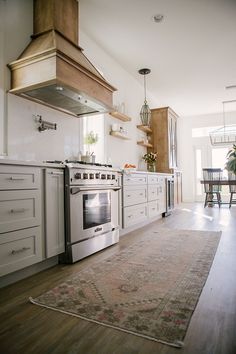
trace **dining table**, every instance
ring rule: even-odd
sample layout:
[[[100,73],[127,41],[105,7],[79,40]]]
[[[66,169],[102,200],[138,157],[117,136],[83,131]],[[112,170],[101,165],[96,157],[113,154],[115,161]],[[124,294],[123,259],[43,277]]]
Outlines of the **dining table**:
[[[221,185],[219,186],[230,185],[236,185],[236,178],[235,180],[225,179],[216,180],[218,179],[213,179],[211,180],[201,180],[200,182],[201,184],[205,184],[209,185],[209,188],[211,188],[215,185]],[[209,197],[207,202],[210,207],[214,206],[213,199],[213,194],[209,194]],[[229,202],[222,202],[219,204],[229,204]]]

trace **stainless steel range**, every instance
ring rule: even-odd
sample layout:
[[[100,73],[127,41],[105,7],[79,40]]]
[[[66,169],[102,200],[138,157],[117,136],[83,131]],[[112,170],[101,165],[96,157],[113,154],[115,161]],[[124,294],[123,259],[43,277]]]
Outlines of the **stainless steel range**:
[[[119,241],[119,224],[118,220],[119,204],[119,199],[118,192],[120,189],[118,177],[118,172],[110,166],[96,164],[100,166],[66,162],[65,170],[65,198],[66,252],[61,261],[68,263],[73,263]]]

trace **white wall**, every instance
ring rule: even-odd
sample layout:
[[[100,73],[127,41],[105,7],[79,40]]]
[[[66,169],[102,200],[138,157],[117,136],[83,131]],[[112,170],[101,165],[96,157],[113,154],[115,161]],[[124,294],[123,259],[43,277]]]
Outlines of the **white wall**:
[[[30,41],[30,36],[33,32],[33,0],[27,0],[19,1],[17,0],[1,0],[1,5],[2,15],[5,20],[5,26],[2,30],[2,38],[4,39],[1,43],[2,61],[5,65],[0,69],[4,72],[5,78],[1,82],[1,104],[5,98],[5,106],[0,111],[3,136],[0,153],[6,152],[9,158],[24,160],[34,160],[38,161],[45,160],[64,159],[78,153],[79,149],[79,121],[80,120],[11,94],[6,94],[4,99],[4,92],[10,88],[10,71],[6,66],[7,63],[17,59],[26,46]],[[42,115],[42,119],[52,122],[57,123],[58,129],[55,131],[47,131],[40,133],[37,129],[37,125],[34,120],[33,115]]]
[[[84,32],[80,31],[80,47],[85,48],[84,53],[103,74],[107,81],[108,81],[118,89],[114,94],[114,105],[120,106],[124,104],[125,111],[124,113],[131,117],[133,121],[124,123],[107,115],[106,120],[105,132],[106,134],[106,142],[107,160],[111,159],[114,166],[122,167],[126,163],[136,164],[141,169],[145,169],[146,165],[142,162],[141,157],[146,151],[146,149],[137,145],[137,140],[141,140],[144,134],[136,128],[136,125],[141,124],[139,114],[144,98],[143,77],[135,71],[132,76],[113,59],[89,38]],[[123,140],[110,136],[109,133],[112,123],[117,123],[123,126],[131,140]],[[158,106],[158,102],[148,92],[147,97],[150,108]],[[147,78],[147,87],[148,85],[148,76]]]
[[[178,154],[179,168],[183,173],[183,202],[191,202],[195,201],[195,191],[194,187],[195,169],[195,161],[194,150],[196,146],[201,146],[206,153],[210,153],[211,149],[210,138],[208,137],[202,137],[196,138],[192,137],[192,129],[196,128],[207,127],[214,127],[223,125],[223,114],[212,114],[208,115],[204,115],[188,117],[183,117],[178,119]],[[232,124],[236,124],[236,112],[227,112],[227,117],[226,124],[230,125]],[[204,156],[204,160],[207,161],[207,156]],[[204,165],[204,167],[210,167]]]
[[[0,37],[1,48],[0,53],[0,74],[4,73],[4,80],[1,80],[0,93],[0,122],[1,134],[0,155],[6,152],[9,157],[17,159],[43,160],[64,159],[76,155],[79,150],[79,119],[59,112],[11,94],[4,94],[10,87],[10,71],[5,64],[17,59],[30,40],[30,36],[33,32],[33,0],[1,0],[1,14],[4,18],[6,24],[2,30]],[[103,73],[106,79],[118,89],[114,96],[114,104],[119,105],[124,104],[126,114],[132,117],[132,122],[123,123],[107,115],[105,128],[107,159],[111,160],[114,166],[122,167],[126,162],[138,165],[146,149],[139,146],[135,143],[144,134],[135,127],[139,122],[139,112],[143,103],[144,96],[143,89],[143,78],[138,73],[134,73],[134,77],[129,74],[113,59],[84,34],[80,31],[80,45],[87,50],[83,51],[89,58]],[[47,131],[39,133],[33,118],[35,114],[41,115],[44,120],[57,123],[58,129],[54,131]],[[117,139],[109,135],[110,125],[115,122],[121,124],[126,129],[131,140],[127,141]],[[154,100],[148,93],[148,100],[150,107],[158,106]],[[139,167],[145,168],[143,161]],[[4,99],[6,102],[3,106]]]

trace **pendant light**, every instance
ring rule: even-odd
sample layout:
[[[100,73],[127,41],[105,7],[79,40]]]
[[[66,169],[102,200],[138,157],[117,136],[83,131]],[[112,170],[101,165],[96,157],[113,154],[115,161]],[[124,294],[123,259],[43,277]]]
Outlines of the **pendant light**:
[[[146,75],[150,73],[151,71],[151,70],[147,68],[143,68],[138,71],[139,73],[140,74],[144,76],[144,94],[145,98],[144,99],[144,103],[142,107],[140,112],[140,116],[142,124],[142,125],[149,126],[151,116],[151,112],[149,107],[147,103],[146,96]]]
[[[236,143],[236,126],[235,124],[231,125],[226,125],[225,118],[225,104],[236,102],[236,100],[231,100],[229,101],[224,101],[222,102],[223,106],[223,126],[220,128],[210,132],[209,134],[211,143],[211,145],[216,146],[234,144]]]

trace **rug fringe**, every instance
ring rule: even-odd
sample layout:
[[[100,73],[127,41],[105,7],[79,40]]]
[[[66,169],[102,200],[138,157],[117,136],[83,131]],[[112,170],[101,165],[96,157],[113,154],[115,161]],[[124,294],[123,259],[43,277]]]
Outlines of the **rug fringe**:
[[[95,320],[76,314],[50,306],[43,304],[42,304],[31,297],[29,297],[29,300],[32,304],[47,308],[52,310],[66,314],[72,316],[77,317],[83,320],[84,320],[101,325],[106,327],[115,329],[131,334],[144,338],[157,342],[171,346],[177,348],[182,348],[185,344],[181,341],[176,340],[174,343],[161,340],[156,339],[156,338],[145,335],[144,335],[127,330],[116,326],[111,325]]]

